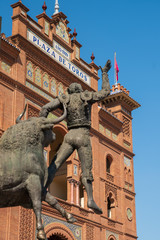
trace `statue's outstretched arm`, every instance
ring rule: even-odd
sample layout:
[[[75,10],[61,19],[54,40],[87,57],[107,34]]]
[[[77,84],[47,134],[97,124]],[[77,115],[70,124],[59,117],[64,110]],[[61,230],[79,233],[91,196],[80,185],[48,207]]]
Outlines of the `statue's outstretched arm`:
[[[49,113],[58,108],[61,108],[62,106],[62,105],[59,100],[60,99],[56,98],[54,100],[48,103],[41,108],[39,115],[39,117],[47,117]]]
[[[93,93],[93,103],[104,99],[105,98],[110,94],[110,85],[108,75],[108,71],[110,70],[111,66],[111,62],[112,61],[108,60],[105,66],[103,67],[105,68],[100,67],[100,68],[102,72],[102,90],[98,91]]]

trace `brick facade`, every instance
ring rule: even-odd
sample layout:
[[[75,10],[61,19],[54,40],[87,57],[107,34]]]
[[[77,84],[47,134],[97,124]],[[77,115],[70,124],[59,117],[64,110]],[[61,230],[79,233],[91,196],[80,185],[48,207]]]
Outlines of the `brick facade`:
[[[61,175],[66,176],[66,180],[63,181],[63,186],[66,190],[58,200],[63,207],[72,213],[77,219],[76,224],[70,224],[65,221],[56,210],[51,208],[47,204],[43,203],[43,220],[48,239],[98,240],[128,240],[137,239],[136,230],[135,196],[134,185],[134,177],[132,137],[132,117],[131,112],[140,106],[136,101],[129,96],[129,92],[122,86],[119,83],[117,87],[113,86],[110,96],[104,101],[94,105],[92,111],[92,125],[90,133],[91,137],[93,157],[93,172],[94,180],[93,185],[95,202],[103,209],[103,214],[99,216],[93,213],[87,206],[86,192],[81,185],[80,173],[80,163],[76,152],[69,158],[61,171]],[[27,104],[27,111],[23,119],[34,116],[38,116],[39,111],[42,106],[53,99],[57,95],[65,92],[70,83],[75,82],[80,83],[85,90],[98,91],[98,67],[93,61],[89,64],[84,61],[80,56],[80,51],[81,45],[76,39],[76,34],[71,34],[69,30],[67,17],[61,12],[49,18],[45,12],[37,16],[38,23],[33,20],[28,14],[29,9],[19,1],[12,5],[13,11],[12,22],[13,20],[12,32],[12,36],[7,39],[3,33],[1,39],[0,80],[0,137],[7,128],[14,124],[17,117],[24,109],[25,104]],[[32,210],[28,210],[21,207],[0,209],[0,234],[2,240],[36,240],[35,218]],[[57,141],[51,146],[45,149],[45,156],[48,165],[53,153],[61,142],[63,137],[67,131],[66,122],[64,121],[55,127],[55,132],[57,131]],[[50,118],[60,116],[61,111],[57,110],[49,115]]]

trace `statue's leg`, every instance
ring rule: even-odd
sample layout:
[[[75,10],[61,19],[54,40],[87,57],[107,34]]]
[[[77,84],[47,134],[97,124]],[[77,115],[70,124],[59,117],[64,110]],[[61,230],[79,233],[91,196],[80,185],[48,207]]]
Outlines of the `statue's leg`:
[[[41,178],[37,175],[31,174],[28,179],[27,182],[27,187],[26,185],[31,201],[32,201],[33,209],[35,213],[36,217],[37,231],[38,231],[37,236],[38,239],[41,240],[46,240],[46,236],[44,230],[43,223],[42,225],[41,212],[41,201],[42,189],[42,185],[40,179]]]
[[[93,179],[92,172],[92,151],[91,146],[90,139],[88,139],[88,143],[86,146],[82,146],[78,149],[78,153],[80,161],[81,161],[82,175],[82,182],[85,187],[87,194],[88,199],[87,204],[88,207],[92,209],[95,213],[100,214],[102,214],[102,209],[98,207],[93,198],[93,192],[92,183]]]
[[[48,178],[45,188],[48,188],[49,186],[52,182],[56,172],[72,153],[73,153],[74,149],[72,145],[71,145],[67,142],[66,141],[64,137],[64,140],[60,148],[55,156],[52,161],[49,167],[48,168]],[[65,136],[66,137],[67,133]]]
[[[68,222],[72,223],[76,221],[76,220],[73,216],[73,215],[69,213],[61,206],[60,205],[56,199],[55,200],[55,196],[54,198],[50,193],[46,191],[45,195],[44,200],[45,201],[51,206],[56,209],[61,213],[63,217],[65,217]]]

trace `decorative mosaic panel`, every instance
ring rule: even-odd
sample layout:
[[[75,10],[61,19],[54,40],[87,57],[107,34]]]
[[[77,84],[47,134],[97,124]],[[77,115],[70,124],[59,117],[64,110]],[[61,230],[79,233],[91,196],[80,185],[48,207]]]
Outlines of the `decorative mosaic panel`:
[[[2,61],[1,64],[2,69],[7,73],[10,74],[11,72],[11,66],[6,63]]]
[[[113,133],[112,133],[112,137],[116,142],[118,137],[117,134]]]
[[[130,145],[125,142],[123,143],[125,147],[130,148]]]
[[[43,76],[43,89],[44,89],[49,92],[49,77],[47,73],[46,72]]]
[[[68,43],[69,43],[69,39],[66,26],[65,25],[63,22],[59,22],[59,23],[56,28],[56,34],[59,36]]]
[[[61,83],[58,87],[58,95],[62,95],[64,92],[63,85]]]
[[[75,56],[79,61],[80,55],[80,50],[77,46],[76,48],[76,52]]]
[[[40,95],[44,97],[50,101],[54,100],[53,99],[53,98],[49,96],[49,95],[45,93],[41,90],[34,86],[28,82],[26,80],[26,86],[38,93]]]
[[[99,123],[99,128],[100,132],[104,134],[104,127],[100,124]]]
[[[82,229],[81,227],[74,224],[69,223],[55,218],[50,217],[46,215],[42,214],[42,218],[44,226],[45,227],[49,224],[54,223],[56,223],[54,224],[59,223],[64,225],[71,231],[75,238],[75,240],[82,240]],[[37,238],[34,239],[37,240]],[[36,234],[37,236],[37,233]]]
[[[74,167],[73,171],[75,176],[79,175],[78,174],[78,169],[77,165],[74,165]]]
[[[108,240],[110,236],[114,236],[116,240],[119,240],[119,235],[113,232],[106,230],[106,240]]]
[[[28,79],[32,81],[33,81],[33,64],[30,62],[28,62],[27,65],[27,70],[26,75],[27,79]]]
[[[48,119],[54,119],[59,118],[57,116],[51,113],[48,114]],[[66,121],[63,120],[62,122],[67,128],[67,124]],[[53,99],[52,98],[52,100],[53,100]]]
[[[110,130],[106,128],[106,134],[107,136],[111,136],[111,131]]]
[[[45,34],[49,35],[49,22],[45,21]]]
[[[129,221],[132,221],[133,213],[132,215],[132,211],[129,207],[127,210],[127,217]]]
[[[51,95],[52,93],[55,97],[57,94],[57,84],[55,80],[53,78],[51,81]]]
[[[40,86],[41,86],[41,77],[42,79],[41,71],[38,67],[35,71],[35,83]]]
[[[130,167],[131,163],[131,159],[125,156],[124,157],[124,164],[128,167]]]
[[[22,10],[21,9],[21,14],[25,16],[26,16],[26,13]]]

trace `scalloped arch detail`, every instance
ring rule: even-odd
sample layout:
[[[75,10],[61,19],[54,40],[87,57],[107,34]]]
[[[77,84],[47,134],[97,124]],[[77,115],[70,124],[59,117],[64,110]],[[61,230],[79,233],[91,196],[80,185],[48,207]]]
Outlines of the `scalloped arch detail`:
[[[47,236],[47,238],[49,238],[54,235],[56,235],[60,237],[64,240],[75,240],[75,239],[72,233],[65,225],[58,223],[52,223],[50,224],[45,227],[45,231]]]

